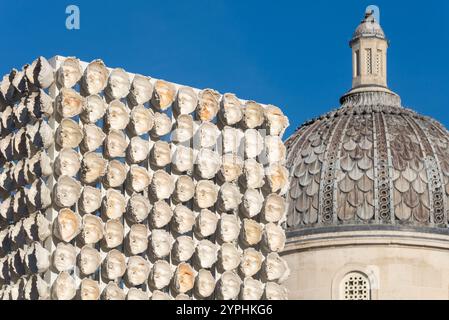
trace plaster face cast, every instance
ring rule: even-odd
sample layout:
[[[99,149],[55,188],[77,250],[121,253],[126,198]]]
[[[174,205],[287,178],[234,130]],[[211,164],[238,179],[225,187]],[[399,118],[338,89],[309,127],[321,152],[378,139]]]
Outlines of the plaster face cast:
[[[182,114],[177,117],[176,121],[176,128],[173,133],[172,137],[172,141],[180,143],[188,141],[193,137],[195,130],[195,125],[193,119],[191,115],[183,114]]]
[[[214,263],[216,262],[217,258],[217,249],[215,244],[208,240],[201,240],[197,245],[195,252],[197,261],[199,266],[202,268],[211,268]]]
[[[109,189],[106,194],[106,196],[103,205],[103,210],[107,218],[112,219],[118,219],[122,217],[126,210],[126,201],[124,196],[119,192],[115,190],[111,189]]]
[[[130,169],[128,178],[129,180],[129,186],[132,191],[137,192],[141,192],[145,190],[149,185],[151,181],[151,178],[149,172],[143,167],[136,165],[132,165]]]
[[[210,122],[203,122],[200,126],[197,133],[198,137],[199,147],[202,148],[209,148],[214,146],[215,145],[220,134],[220,132],[217,127],[217,126]]]
[[[166,110],[171,105],[174,100],[176,93],[176,89],[174,85],[165,81],[161,80],[157,80],[154,87],[153,95],[151,99],[151,104],[157,109],[162,110]]]
[[[255,189],[263,187],[264,183],[264,177],[265,175],[263,165],[259,163],[254,159],[249,159],[245,161],[244,166],[244,179],[245,185],[249,188]]]
[[[40,57],[33,61],[33,62],[25,71],[28,80],[35,85],[40,87],[44,89],[48,88],[54,81],[54,73],[53,69],[47,60],[43,57]]]
[[[176,108],[177,112],[181,115],[186,115],[191,113],[195,110],[198,103],[198,99],[197,96],[192,88],[188,87],[181,87],[178,91],[176,102]]]
[[[82,273],[82,274],[87,275],[93,274],[99,267],[101,263],[101,258],[100,254],[95,248],[91,247],[88,244],[81,249],[79,259],[79,266]]]
[[[237,249],[233,244],[228,243],[224,243],[221,247],[219,254],[219,259],[220,265],[224,271],[230,271],[236,269],[240,264],[241,259],[241,255]]]
[[[215,233],[217,226],[218,222],[218,218],[216,214],[211,211],[207,209],[203,209],[197,217],[196,219],[195,228],[196,233],[202,237],[207,237]]]
[[[26,264],[29,270],[33,273],[42,273],[48,270],[50,266],[50,254],[48,250],[43,247],[39,242],[34,242],[27,250],[26,260]]]
[[[148,238],[149,234],[146,225],[142,224],[133,224],[130,229],[128,236],[128,241],[129,247],[131,254],[136,255],[138,255],[146,251],[148,247]]]
[[[268,223],[265,227],[264,233],[263,236],[263,241],[264,247],[273,252],[281,252],[284,248],[286,240],[286,236],[284,230],[279,226],[273,223]]]
[[[169,199],[174,190],[175,186],[172,176],[165,171],[163,170],[159,170],[154,173],[153,178],[151,184],[151,190],[156,197],[156,198],[160,200],[163,199]]]
[[[140,223],[143,222],[148,216],[150,212],[151,208],[151,205],[147,197],[145,197],[139,194],[134,194],[130,199],[128,202],[128,216],[132,222]]]
[[[219,297],[222,300],[232,300],[237,298],[240,291],[241,281],[239,277],[235,273],[231,271],[228,271],[223,273],[219,281],[218,287],[218,291]]]
[[[191,298],[186,294],[181,294],[183,293],[179,294],[175,297],[175,300],[191,300]]]
[[[245,143],[245,154],[247,158],[255,158],[260,155],[263,150],[264,146],[264,141],[260,133],[255,129],[249,129],[244,132]]]
[[[260,242],[262,238],[262,235],[263,229],[261,224],[254,220],[248,219],[244,219],[243,224],[242,235],[243,240],[246,244],[250,246],[254,246]]]
[[[127,126],[129,122],[130,118],[130,114],[129,110],[123,103],[118,100],[113,100],[109,105],[106,114],[106,121],[109,127],[109,128],[117,130],[124,130]]]
[[[197,183],[195,191],[195,200],[199,208],[204,209],[211,207],[216,203],[218,196],[218,188],[212,181],[208,180],[202,180]]]
[[[60,85],[65,88],[70,88],[74,86],[81,79],[82,75],[82,69],[80,65],[79,59],[72,57],[67,57],[61,65],[57,72],[57,80]]]
[[[133,256],[129,258],[128,263],[127,270],[126,274],[128,282],[133,286],[137,286],[143,284],[148,278],[150,271],[150,266],[147,260],[146,260],[140,256]]]
[[[195,190],[195,186],[193,181],[191,177],[187,176],[180,176],[176,182],[175,193],[175,197],[177,201],[182,202],[186,202],[191,200],[194,196]]]
[[[183,205],[177,205],[174,211],[174,215],[173,224],[174,230],[180,234],[183,234],[188,232],[192,230],[193,226],[195,223],[195,216],[192,210]]]
[[[76,263],[76,251],[74,246],[70,244],[58,243],[55,251],[53,254],[53,265],[59,272],[72,270]]]
[[[124,236],[124,228],[121,222],[117,220],[110,220],[106,222],[104,229],[104,236],[107,248],[114,248],[122,244]]]
[[[165,287],[169,284],[171,279],[173,275],[170,265],[167,261],[163,260],[158,260],[154,264],[150,273],[149,280],[150,278],[150,283],[153,287],[157,289],[161,289]]]
[[[205,89],[199,93],[198,110],[197,109],[198,116],[201,121],[212,121],[218,113],[219,108],[219,104],[218,99],[219,101],[220,96],[217,92],[211,89]]]
[[[242,273],[245,277],[251,277],[255,275],[261,268],[264,256],[258,250],[257,252],[254,248],[250,248],[244,250],[240,266],[240,269]]]
[[[194,160],[194,150],[191,148],[180,145],[178,145],[174,154],[173,159],[173,164],[175,169],[179,172],[185,172],[193,170]]]
[[[103,296],[105,300],[125,300],[126,296],[122,289],[114,282],[109,282],[103,292]]]
[[[261,211],[264,203],[264,199],[262,195],[258,190],[249,188],[250,189],[247,189],[243,197],[243,200],[241,206],[241,211],[246,217],[251,218],[252,218],[258,215]]]
[[[234,125],[241,121],[243,117],[242,105],[238,98],[233,94],[227,93],[222,96],[221,102],[221,109],[220,118],[223,123],[230,126]]]
[[[266,121],[266,125],[269,131],[269,134],[275,136],[280,136],[289,125],[289,123],[288,119],[282,112],[279,108],[272,105],[269,105],[265,108],[264,113]]]
[[[74,298],[76,294],[76,285],[75,281],[66,271],[60,273],[54,282],[52,288],[52,298],[55,300],[70,300]]]
[[[172,300],[172,298],[166,293],[158,290],[154,290],[151,297],[151,300]]]
[[[210,297],[214,291],[215,289],[215,279],[211,272],[209,270],[201,269],[200,269],[197,275],[195,282],[195,292],[199,297],[204,299]]]
[[[46,185],[44,181],[39,179],[34,181],[30,188],[28,192],[27,198],[28,202],[32,205],[35,210],[41,210],[45,209],[51,205],[51,191]],[[17,199],[17,195],[21,196],[21,194],[17,193],[14,199],[13,211],[17,213],[19,209],[16,205],[20,204],[15,201],[17,200],[24,201],[26,199],[21,197]],[[24,209],[26,209],[21,205],[19,206]]]
[[[153,207],[150,219],[152,224],[155,228],[162,228],[167,225],[170,221],[173,215],[172,209],[171,208],[169,204],[163,200],[160,200],[155,203]]]
[[[134,288],[130,288],[127,294],[126,300],[149,300],[148,294],[141,289],[140,289],[133,287]]]
[[[278,192],[282,195],[286,193],[288,188],[288,178],[289,174],[286,168],[279,164],[275,163],[270,165],[266,170],[266,174],[269,187],[270,187],[270,191],[274,193]]]
[[[231,214],[224,214],[221,216],[219,232],[220,237],[223,241],[224,242],[232,242],[236,240],[239,234],[240,230],[239,223],[237,217]]]
[[[97,181],[106,174],[106,172],[108,161],[104,159],[100,153],[90,152],[85,154],[82,162],[81,173],[81,180],[85,183],[89,183],[87,184],[93,183]]]
[[[133,137],[130,142],[128,156],[129,154],[129,159],[131,163],[139,163],[147,159],[149,152],[150,149],[149,142],[142,139],[143,138],[137,137]]]
[[[173,239],[169,233],[167,232],[168,231],[155,229],[156,230],[152,230],[150,243],[152,251],[157,258],[163,258],[169,255],[170,251],[171,251]]]
[[[172,122],[170,118],[165,113],[161,113],[157,112],[154,115],[154,124],[151,133],[155,138],[167,135],[172,129]]]
[[[152,110],[146,108],[142,105],[138,105],[132,109],[131,116],[131,122],[132,128],[134,132],[138,136],[149,132],[153,128],[154,124],[154,114]]]
[[[106,113],[107,105],[101,96],[95,94],[87,97],[83,108],[83,112],[81,114],[81,120],[85,123],[94,123],[101,119],[104,115]]]
[[[269,163],[274,163],[278,162],[280,163],[284,163],[286,158],[286,148],[282,141],[282,139],[278,136],[266,136],[265,139],[266,156],[268,160]]]
[[[220,207],[224,212],[228,212],[237,209],[242,200],[242,196],[238,187],[234,184],[229,183],[225,183],[221,186],[220,191]]]
[[[270,253],[264,262],[263,269],[265,278],[269,281],[276,281],[281,283],[286,280],[290,272],[289,268],[286,261],[280,257],[277,253]]]
[[[106,135],[102,130],[102,129],[93,124],[86,124],[88,125],[84,125],[83,130],[84,137],[81,145],[84,150],[89,152],[90,151],[94,151],[101,146],[102,146],[103,142],[106,137]]]
[[[26,107],[31,116],[36,117],[34,118],[39,118],[43,115],[49,118],[53,113],[53,102],[52,98],[48,95],[41,88],[38,92],[28,93],[28,95],[25,99],[26,103]],[[9,126],[5,126],[6,129]]]
[[[94,60],[87,66],[84,72],[81,83],[83,90],[89,95],[96,94],[103,90],[106,86],[108,78],[109,73],[106,67],[103,62],[104,61],[98,60]]]
[[[163,141],[157,141],[154,145],[151,154],[150,160],[152,164],[159,168],[165,167],[167,165],[171,162],[171,150],[170,146],[167,142]]]
[[[268,282],[266,285],[265,292],[265,296],[266,300],[286,300],[288,299],[287,295],[287,291],[284,287],[273,282]]]
[[[61,240],[65,242],[69,242],[77,236],[81,230],[81,219],[78,214],[74,213],[71,209],[65,208],[60,210],[56,219],[55,224],[55,235]]]
[[[188,264],[186,263],[183,263],[179,264],[176,270],[174,277],[174,285],[176,292],[181,293],[185,293],[193,288],[194,284],[195,276],[193,268]]]
[[[270,194],[266,199],[265,201],[263,213],[264,218],[267,222],[271,222],[276,223],[281,220],[284,216],[286,211],[286,206],[285,199],[282,197],[276,194]]]
[[[54,142],[53,131],[46,121],[41,120],[32,125],[28,124],[26,127],[26,134],[29,139],[30,143],[37,145],[46,149],[52,146]]]
[[[56,131],[56,143],[62,148],[75,148],[79,145],[83,138],[83,133],[81,129],[77,123],[70,119],[66,118],[61,121],[59,126]]]
[[[189,260],[193,255],[195,250],[195,246],[194,242],[192,238],[188,236],[181,236],[177,238],[173,248],[174,256],[175,260],[179,262],[184,262]]]
[[[24,289],[25,291],[25,299],[28,300],[48,300],[50,297],[50,288],[49,288],[47,283],[38,275],[33,275],[30,279],[26,284]],[[1,292],[0,295],[1,297]]]
[[[227,126],[222,130],[222,134],[223,152],[225,154],[229,153],[236,154],[239,152],[239,148],[243,137],[244,136],[243,132],[239,129],[234,128]]]
[[[107,136],[105,140],[105,147],[107,155],[111,158],[121,157],[125,157],[128,144],[126,140],[125,134],[121,131],[115,130],[111,130]]]
[[[98,282],[95,281],[91,279],[86,278],[81,281],[80,290],[80,294],[81,300],[99,300],[101,294],[100,289]]]
[[[242,290],[241,295],[242,300],[259,300],[261,299],[264,292],[264,284],[260,281],[256,280],[252,278],[245,278]]]
[[[44,177],[50,176],[53,172],[52,166],[51,164],[51,160],[48,156],[45,151],[38,152],[38,153],[30,159],[25,159],[25,167],[27,171],[28,181],[31,182],[32,178],[38,178],[39,174],[40,174]]]
[[[103,224],[101,218],[98,217],[90,214],[87,214],[83,216],[83,225],[82,236],[85,244],[94,244],[100,241],[103,237]]]
[[[218,153],[208,149],[201,149],[199,152],[196,160],[197,170],[200,175],[202,179],[210,179],[214,178],[217,173],[220,169],[221,165],[221,158]]]
[[[129,94],[131,84],[129,78],[127,74],[124,70],[120,68],[116,68],[110,73],[107,86],[104,91],[106,95],[112,99],[119,99],[124,98]]]
[[[153,86],[151,83],[149,78],[141,75],[135,75],[131,85],[130,93],[128,96],[129,101],[131,101],[133,105],[143,104],[149,101],[153,93]]]
[[[114,249],[109,252],[108,253],[105,259],[105,268],[107,278],[111,280],[115,280],[121,277],[125,274],[126,269],[126,265],[125,256],[119,251],[115,249]]]
[[[74,89],[62,88],[56,100],[57,110],[60,115],[64,118],[70,118],[78,115],[81,113],[84,103],[84,98],[78,93]]]
[[[259,127],[263,124],[264,120],[264,110],[262,106],[255,102],[251,101],[250,101],[245,104],[244,111],[244,115],[243,120],[247,128],[252,129]]]
[[[126,179],[127,175],[127,170],[124,164],[118,160],[111,160],[108,164],[106,175],[106,183],[109,187],[114,188],[119,187],[123,185]]]

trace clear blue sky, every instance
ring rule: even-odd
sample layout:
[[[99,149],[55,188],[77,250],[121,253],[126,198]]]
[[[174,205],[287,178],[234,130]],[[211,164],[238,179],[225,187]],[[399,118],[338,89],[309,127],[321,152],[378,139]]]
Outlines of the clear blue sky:
[[[379,1],[375,2],[359,0],[333,1],[198,0],[184,1],[155,0],[151,1],[48,1],[0,0],[0,38],[2,42],[0,53],[0,73],[5,74],[13,67],[19,68],[41,54],[48,58],[56,54],[76,56],[85,61],[102,58],[108,66],[125,68],[126,70],[200,88],[210,87],[223,92],[235,92],[239,97],[280,106],[289,117],[291,124],[287,136],[305,121],[338,106],[338,99],[351,86],[351,55],[348,43],[354,30],[363,17],[365,6],[377,4],[381,10],[381,23],[391,42],[389,54],[389,86],[401,95],[404,104],[420,112],[435,117],[449,127],[449,4],[447,0],[407,1]],[[68,31],[65,27],[65,7],[71,4],[79,5],[81,13],[81,29]]]

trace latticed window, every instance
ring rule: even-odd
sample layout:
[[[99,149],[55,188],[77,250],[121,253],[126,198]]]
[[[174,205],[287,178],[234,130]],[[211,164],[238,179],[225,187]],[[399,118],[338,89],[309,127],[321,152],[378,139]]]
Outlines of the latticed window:
[[[376,63],[376,74],[378,75],[382,75],[383,71],[383,61],[382,50],[377,50]]]
[[[355,53],[356,57],[355,56],[356,62],[356,76],[360,76],[361,75],[360,60],[360,53],[358,49]]]
[[[373,73],[372,66],[372,51],[369,47],[369,49],[366,49],[366,58],[367,72],[368,74],[372,74]]]
[[[371,300],[371,289],[370,282],[367,276],[361,273],[357,272],[353,272],[346,275],[343,279],[341,285],[341,296],[343,300]]]

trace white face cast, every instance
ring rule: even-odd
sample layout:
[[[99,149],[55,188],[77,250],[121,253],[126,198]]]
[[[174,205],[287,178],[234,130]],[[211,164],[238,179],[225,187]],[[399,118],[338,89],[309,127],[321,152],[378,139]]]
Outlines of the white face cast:
[[[158,200],[167,199],[170,197],[174,190],[175,186],[172,176],[165,171],[163,170],[159,170],[154,173],[153,178],[151,184],[151,190]]]
[[[105,94],[109,96],[110,98],[114,99],[118,99],[125,98],[128,94],[130,90],[130,86],[131,86],[129,78],[127,74],[123,69],[117,68],[112,71],[109,76],[107,87],[105,89]]]
[[[247,128],[252,129],[258,127],[262,125],[264,121],[264,110],[262,106],[252,101],[250,101],[245,104],[243,120]]]
[[[98,282],[95,281],[91,279],[86,278],[81,281],[80,292],[80,294],[81,300],[99,300],[101,294]]]
[[[273,282],[268,282],[266,285],[265,292],[265,296],[266,300],[286,300],[288,299],[287,294],[287,289],[282,286],[277,284]]]
[[[171,150],[170,146],[167,142],[163,141],[157,141],[154,145],[152,150],[151,153],[150,159],[152,164],[160,168],[164,167],[167,165],[171,162]]]
[[[288,119],[282,112],[279,108],[271,105],[269,105],[265,108],[264,113],[269,131],[269,134],[275,136],[281,135],[285,129],[289,126],[289,122]]]
[[[176,182],[175,195],[176,199],[180,202],[186,202],[191,200],[194,196],[195,190],[195,186],[191,177],[187,176],[180,176]]]
[[[140,223],[143,222],[148,216],[150,212],[151,208],[151,205],[147,197],[145,197],[139,194],[134,194],[130,199],[128,203],[128,216],[132,222]]]
[[[90,152],[85,154],[82,163],[81,180],[86,183],[94,183],[99,179],[106,174],[106,172],[108,161],[104,159],[100,153]]]
[[[282,139],[278,136],[268,136],[266,137],[265,138],[265,142],[266,156],[268,160],[269,163],[274,163],[278,162],[280,163],[284,163],[286,158],[286,148],[282,141]]]
[[[150,273],[150,283],[153,287],[157,289],[161,289],[165,287],[169,284],[173,274],[170,266],[168,262],[164,260],[158,260],[154,264]],[[153,294],[154,296],[154,291]]]
[[[219,104],[218,100],[220,95],[215,91],[210,89],[205,89],[199,93],[198,109],[197,111],[200,121],[210,121],[214,119],[218,112],[219,108]]]
[[[264,177],[265,175],[263,165],[257,162],[257,161],[253,159],[249,159],[245,161],[244,168],[244,177],[245,183],[248,188],[252,188],[255,189],[263,187],[264,183]]]
[[[131,161],[131,163],[139,163],[143,161],[147,158],[150,151],[150,149],[149,142],[142,139],[143,138],[137,137],[133,137],[130,142],[128,154],[129,154],[129,158]]]
[[[90,151],[94,151],[102,145],[105,138],[106,138],[106,134],[103,132],[101,128],[93,124],[86,124],[88,125],[84,125],[83,130],[84,137],[83,138],[82,145],[83,149],[90,152]]]
[[[279,164],[275,163],[270,165],[266,170],[266,174],[268,182],[270,187],[270,191],[274,193],[278,192],[282,195],[286,193],[288,188],[288,180],[289,174],[286,168]]]
[[[224,214],[221,216],[219,232],[220,237],[223,241],[224,242],[232,242],[237,239],[238,236],[240,231],[239,223],[237,217],[231,214]]]
[[[210,122],[203,122],[200,126],[197,133],[197,137],[200,149],[201,148],[208,148],[212,147],[216,144],[219,134],[220,136],[220,132],[217,127],[217,126]]]
[[[64,118],[71,118],[76,116],[80,114],[82,110],[84,103],[84,98],[78,93],[75,90],[67,88],[62,88],[56,100],[56,104],[58,113]]]
[[[100,208],[102,199],[101,190],[90,186],[85,186],[82,193],[81,198],[81,203],[82,211],[85,213],[92,213],[99,209]]]
[[[219,170],[221,166],[221,158],[218,153],[208,149],[201,149],[198,154],[196,161],[198,171],[200,175],[203,179],[212,179]]]
[[[221,247],[219,255],[220,260],[219,261],[221,266],[224,271],[230,271],[235,269],[239,266],[241,259],[241,255],[237,249],[233,244],[228,243],[224,243]]]
[[[194,284],[195,276],[193,268],[188,264],[186,263],[183,263],[179,264],[176,270],[174,277],[174,285],[176,292],[181,293],[185,293],[193,288]]]
[[[168,231],[155,229],[156,230],[152,230],[150,243],[152,251],[157,258],[163,258],[169,255],[170,251],[171,251],[173,239],[169,233],[167,232]]]
[[[270,253],[264,262],[263,269],[265,278],[269,281],[274,281],[281,282],[285,281],[289,274],[290,270],[288,266],[286,261],[280,257],[277,253]]]
[[[100,241],[103,237],[103,224],[101,218],[98,217],[90,214],[87,214],[83,216],[83,225],[82,236],[85,244],[94,244]]]
[[[149,300],[148,294],[141,289],[140,289],[133,287],[134,288],[130,288],[127,294],[127,300]]]
[[[161,110],[165,110],[171,105],[175,98],[176,92],[176,88],[171,84],[165,81],[161,80],[157,80],[154,87],[153,95],[151,99],[151,104],[157,109]]]
[[[215,279],[211,272],[209,270],[201,269],[198,273],[196,278],[195,285],[195,293],[201,298],[207,298],[212,295],[215,289]]]
[[[130,112],[128,108],[124,104],[118,100],[113,100],[109,105],[106,114],[106,122],[111,129],[120,130],[124,130],[127,126],[129,122],[130,118]]]
[[[191,139],[192,138],[195,131],[195,125],[193,119],[191,115],[184,114],[180,114],[182,115],[179,115],[176,121],[176,128],[173,133],[173,139],[171,139],[175,142],[185,142]]]
[[[190,259],[192,256],[195,250],[195,246],[194,242],[192,238],[187,236],[181,236],[177,238],[173,248],[174,258],[179,262],[184,262]]]
[[[117,219],[121,218],[123,214],[126,210],[126,201],[124,196],[119,192],[115,190],[111,189],[109,189],[106,194],[105,201],[104,199],[103,209],[106,216],[110,219]]]
[[[104,299],[107,300],[125,300],[126,296],[122,289],[114,282],[110,282],[106,287],[103,292]]]
[[[179,294],[175,297],[175,300],[191,300],[191,298],[186,294],[181,294],[183,293]]]
[[[50,176],[53,172],[51,160],[45,151],[39,151],[30,159],[25,159],[25,163],[24,168],[27,172],[26,174],[31,177],[36,178],[41,174],[44,177]]]
[[[187,87],[183,87],[178,90],[176,108],[179,114],[189,114],[195,111],[198,101],[197,95],[195,93],[192,88]]]
[[[276,194],[271,194],[266,198],[264,206],[263,214],[264,218],[267,222],[271,222],[276,223],[281,220],[284,216],[286,211],[286,204],[284,198]]]
[[[176,147],[176,150],[173,157],[173,164],[175,168],[178,172],[185,172],[190,171],[193,169],[194,161],[194,150],[191,148],[180,145]]]
[[[131,120],[132,128],[135,134],[140,135],[147,133],[153,128],[154,124],[154,114],[152,110],[146,108],[142,105],[138,105],[132,109],[131,116]]]
[[[260,155],[264,148],[264,141],[260,133],[255,129],[249,129],[244,132],[245,145],[245,153],[247,158],[255,158]]]
[[[75,213],[69,209],[65,208],[60,210],[57,217],[55,221],[55,235],[61,240],[65,242],[69,242],[77,236],[81,230],[81,219],[79,215]]]
[[[38,275],[33,275],[27,282],[24,289],[25,291],[25,299],[28,300],[48,300],[50,297],[50,291],[47,283]],[[0,298],[1,296],[1,291],[0,293]]]
[[[154,125],[151,131],[151,134],[156,137],[159,137],[167,135],[171,131],[172,127],[172,122],[170,117],[168,117],[165,113],[161,113],[157,112],[154,115]]]
[[[151,297],[151,300],[171,300],[171,296],[166,293],[158,290],[154,290]]]
[[[147,250],[148,246],[148,230],[145,224],[135,224],[131,226],[128,236],[129,246],[129,247],[131,254],[136,255],[140,254]]]
[[[127,175],[127,171],[125,165],[121,162],[117,160],[111,160],[108,164],[106,175],[106,182],[109,187],[113,188],[121,186],[125,182]]]
[[[161,228],[167,225],[170,221],[173,215],[172,209],[170,207],[164,200],[160,200],[155,203],[150,218],[150,220],[152,224],[155,228]]]
[[[215,233],[217,226],[218,222],[218,218],[216,214],[211,211],[207,209],[203,209],[197,217],[196,220],[195,229],[196,233],[202,237],[207,237]]]
[[[225,183],[221,186],[220,191],[220,206],[223,211],[226,212],[232,211],[237,209],[242,200],[242,196],[239,189],[236,185],[229,183]]]
[[[126,269],[126,265],[125,256],[119,251],[115,249],[114,249],[109,252],[108,253],[105,259],[105,270],[107,278],[111,280],[115,280],[121,277],[125,274]]]
[[[33,273],[42,273],[48,270],[50,266],[50,254],[48,250],[43,247],[39,242],[34,242],[28,249],[26,255],[25,262],[29,270]]]
[[[225,300],[229,300],[236,299],[240,291],[241,281],[239,277],[233,272],[229,271],[223,273],[220,279],[219,284],[218,291],[220,299]]]
[[[201,240],[198,244],[196,248],[196,258],[198,263],[201,268],[210,268],[216,262],[217,258],[217,250],[216,245],[208,240]]]
[[[81,249],[80,254],[79,261],[79,265],[81,272],[85,275],[89,275],[95,272],[98,268],[100,266],[101,260],[100,254],[96,249],[86,245]]]
[[[76,294],[76,284],[74,279],[66,272],[61,272],[56,279],[53,284],[52,289],[52,296],[54,300],[70,300],[74,298]]]
[[[153,93],[153,86],[151,83],[149,78],[141,75],[135,75],[131,86],[130,93],[128,97],[131,102],[135,105],[139,104],[143,104],[149,101]]]
[[[76,251],[74,246],[70,244],[58,243],[57,247],[53,254],[53,265],[59,272],[72,270],[76,263]]]
[[[227,154],[222,157],[221,177],[222,176],[225,182],[233,182],[237,181],[237,180],[242,173],[243,167],[243,163],[241,159],[237,156],[233,154]]]
[[[196,202],[199,208],[204,209],[211,207],[216,203],[218,196],[218,188],[212,181],[206,180],[202,180],[198,182],[196,186],[195,197]]]
[[[175,208],[174,213],[174,217],[173,224],[174,230],[180,234],[183,234],[188,232],[192,230],[193,226],[195,223],[195,216],[192,210],[191,210],[185,206],[181,205],[179,205]]]
[[[106,86],[108,78],[109,73],[106,67],[103,62],[104,61],[99,60],[95,60],[88,65],[85,70],[82,79],[82,87],[89,95],[98,93],[103,90]]]
[[[70,119],[65,118],[61,122],[59,126],[56,131],[56,141],[58,145],[62,148],[76,148],[81,142],[83,138],[83,133],[81,129],[78,124],[74,121]]]
[[[242,211],[246,217],[251,218],[255,217],[257,215],[261,212],[264,203],[264,199],[262,195],[258,190],[249,188],[250,189],[247,189],[243,197],[242,206],[241,205]]]
[[[257,273],[261,268],[263,260],[263,254],[257,251],[253,248],[249,248],[249,249],[244,250],[240,266],[240,269],[242,273],[245,277],[251,277]]]
[[[221,117],[222,121],[227,125],[233,125],[239,122],[243,117],[242,105],[238,99],[235,95],[230,93],[225,93],[222,98],[221,103],[222,108]]]
[[[104,237],[106,244],[107,248],[114,248],[118,246],[123,242],[124,234],[124,228],[120,221],[116,220],[110,220],[106,222],[104,229]]]
[[[55,173],[60,176],[65,175],[71,177],[75,177],[79,170],[81,165],[80,161],[80,157],[76,151],[72,149],[62,149],[59,154],[54,163]]]
[[[276,252],[280,252],[284,249],[286,238],[286,236],[284,230],[279,226],[273,223],[268,223],[265,227],[265,229],[263,237],[263,241],[264,245],[269,251]]]
[[[105,142],[105,147],[107,155],[111,158],[121,157],[125,157],[126,153],[126,150],[128,146],[128,142],[126,140],[125,134],[121,131],[112,129],[107,136]]]
[[[83,123],[94,123],[101,119],[104,115],[106,113],[107,105],[101,96],[95,94],[87,97],[83,109],[81,116]]]
[[[150,271],[150,266],[147,260],[146,260],[140,256],[133,256],[128,259],[127,274],[126,272],[128,282],[133,286],[137,286],[143,284],[148,278]]]
[[[242,300],[259,300],[261,299],[264,292],[264,287],[263,283],[259,281],[252,278],[247,278],[244,280],[244,284],[242,290],[241,296]]]
[[[263,230],[262,225],[256,221],[251,219],[244,219],[243,224],[243,240],[246,244],[250,246],[254,246],[260,242],[262,238],[262,234]]]
[[[129,172],[129,185],[132,191],[137,192],[142,192],[150,185],[151,179],[149,172],[143,167],[136,165],[132,165]]]
[[[70,57],[66,58],[57,72],[57,78],[58,82],[62,87],[66,88],[70,88],[74,86],[81,78],[82,74],[82,69],[78,59]]]

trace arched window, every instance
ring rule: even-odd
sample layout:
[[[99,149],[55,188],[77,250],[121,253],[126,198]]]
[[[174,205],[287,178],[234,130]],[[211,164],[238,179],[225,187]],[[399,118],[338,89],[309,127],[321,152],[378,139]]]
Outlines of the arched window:
[[[340,298],[343,300],[371,300],[371,286],[369,278],[364,274],[360,272],[352,272],[345,275],[341,281],[340,288]]]

